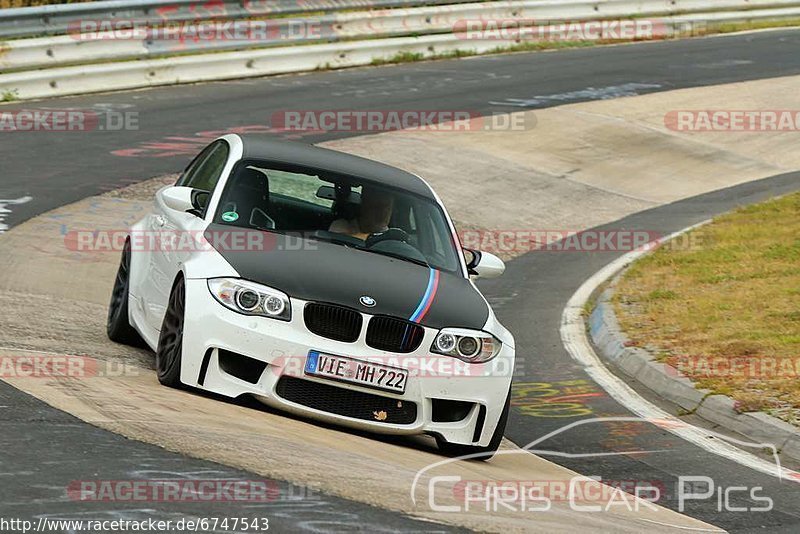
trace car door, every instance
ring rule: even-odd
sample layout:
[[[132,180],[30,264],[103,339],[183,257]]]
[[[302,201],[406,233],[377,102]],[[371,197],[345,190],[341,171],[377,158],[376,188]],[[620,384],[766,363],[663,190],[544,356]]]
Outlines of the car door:
[[[160,330],[173,283],[183,264],[197,248],[197,238],[205,229],[204,206],[194,213],[178,211],[167,206],[160,192],[156,197],[152,223],[153,231],[161,237],[159,244],[151,254],[150,286],[152,290],[151,301],[147,303],[148,321],[152,327]],[[224,139],[210,144],[187,169],[176,184],[209,193],[206,199],[210,197],[224,169],[230,150],[228,143]]]

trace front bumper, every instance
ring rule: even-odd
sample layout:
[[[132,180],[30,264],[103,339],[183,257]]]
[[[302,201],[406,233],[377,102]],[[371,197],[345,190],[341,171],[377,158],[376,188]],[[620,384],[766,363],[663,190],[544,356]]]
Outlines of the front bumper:
[[[448,442],[483,446],[488,445],[500,417],[509,391],[514,365],[514,348],[504,344],[498,356],[486,364],[469,364],[453,358],[429,353],[429,349],[437,331],[426,327],[424,338],[418,349],[410,354],[391,353],[369,347],[364,340],[369,317],[366,313],[359,340],[350,344],[315,335],[306,328],[303,317],[304,301],[292,298],[292,318],[290,322],[238,314],[217,302],[210,293],[205,279],[188,279],[186,283],[186,313],[184,331],[181,379],[184,384],[230,397],[250,394],[269,405],[300,415],[353,428],[391,434],[437,434]],[[310,350],[359,359],[377,361],[385,365],[409,369],[406,390],[401,394],[304,375],[303,369]],[[238,357],[251,364],[242,367],[256,370],[248,375],[232,370],[229,361]],[[444,413],[442,407],[461,403],[473,404],[458,412],[459,421]],[[340,407],[323,397],[331,393],[343,403]],[[411,416],[410,403],[417,406]],[[374,400],[375,412],[368,409]],[[341,396],[341,389],[350,392]]]

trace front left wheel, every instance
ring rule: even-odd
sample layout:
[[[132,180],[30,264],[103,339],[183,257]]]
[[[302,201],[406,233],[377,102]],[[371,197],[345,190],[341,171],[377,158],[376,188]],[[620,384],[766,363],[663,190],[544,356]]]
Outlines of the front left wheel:
[[[183,332],[185,309],[185,280],[181,277],[176,280],[171,292],[165,316],[163,321],[156,353],[156,368],[159,381],[163,385],[176,388],[182,388],[183,384],[180,380]]]

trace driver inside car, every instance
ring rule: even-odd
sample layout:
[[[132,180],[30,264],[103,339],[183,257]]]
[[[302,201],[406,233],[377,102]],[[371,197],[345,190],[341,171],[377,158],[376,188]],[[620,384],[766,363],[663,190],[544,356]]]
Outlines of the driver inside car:
[[[358,216],[352,220],[338,219],[331,224],[329,231],[349,235],[364,240],[371,234],[387,231],[393,209],[393,196],[386,192],[370,187],[364,186],[362,190],[360,209]]]

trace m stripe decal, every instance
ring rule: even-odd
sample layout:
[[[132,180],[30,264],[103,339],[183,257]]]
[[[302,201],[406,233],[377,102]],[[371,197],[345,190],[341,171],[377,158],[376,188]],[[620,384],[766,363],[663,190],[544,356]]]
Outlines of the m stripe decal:
[[[439,282],[439,271],[434,269],[430,269],[428,284],[425,292],[421,300],[416,309],[409,319],[411,322],[421,322],[428,312],[435,298]]]

